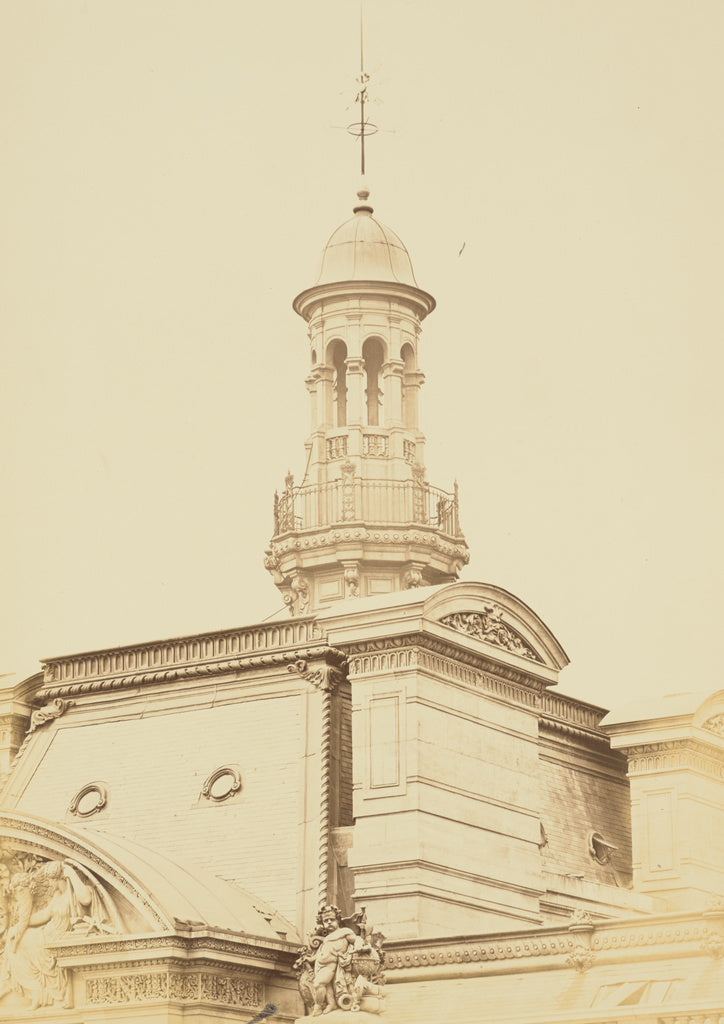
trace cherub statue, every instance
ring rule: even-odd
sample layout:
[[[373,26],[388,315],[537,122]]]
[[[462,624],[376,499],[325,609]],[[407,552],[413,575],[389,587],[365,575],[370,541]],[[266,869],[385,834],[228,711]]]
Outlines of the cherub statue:
[[[362,998],[366,995],[374,995],[380,1000],[384,997],[382,968],[384,955],[380,948],[384,937],[378,932],[373,935],[367,923],[364,909],[345,920],[336,906],[326,905],[319,912],[315,929],[295,964],[299,978],[299,987],[307,1013],[317,1016],[337,1009],[359,1011]]]

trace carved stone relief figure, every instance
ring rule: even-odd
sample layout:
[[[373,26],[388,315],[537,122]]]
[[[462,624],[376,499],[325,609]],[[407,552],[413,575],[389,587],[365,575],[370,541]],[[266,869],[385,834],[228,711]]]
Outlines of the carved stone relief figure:
[[[0,898],[3,950],[0,960],[0,1002],[11,990],[27,998],[31,1009],[48,1006],[70,1007],[70,979],[67,971],[59,966],[48,945],[69,932],[84,934],[103,933],[117,934],[123,931],[121,920],[111,897],[97,879],[80,864],[71,860],[45,860],[32,854],[0,849]]]
[[[350,919],[343,919],[338,908],[328,905],[319,910],[315,929],[295,964],[299,979],[299,987],[307,1013],[316,1016],[336,1010],[359,1011],[366,996],[375,996],[373,1008],[365,1004],[364,1010],[381,1013],[384,996],[383,954],[381,948],[384,937],[379,933],[372,934],[366,924],[364,910]]]

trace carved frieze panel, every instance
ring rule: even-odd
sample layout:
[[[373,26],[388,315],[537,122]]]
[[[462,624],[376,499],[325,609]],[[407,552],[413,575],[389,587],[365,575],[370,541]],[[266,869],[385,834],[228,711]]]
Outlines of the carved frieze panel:
[[[494,665],[496,676],[485,671],[487,665],[484,660],[426,635],[412,634],[407,637],[393,637],[350,644],[347,648],[350,676],[375,674],[420,666],[448,679],[488,691],[500,697],[531,707],[538,707],[543,685],[511,667]]]
[[[231,1006],[240,1006],[255,1009],[264,1003],[264,987],[261,981],[236,973],[221,974],[205,972],[146,971],[130,974],[93,977],[86,980],[86,1003],[91,1006],[139,1003],[162,1000],[211,1002]]]
[[[449,614],[440,620],[443,624],[475,638],[510,651],[522,657],[539,662],[543,660],[523,639],[517,631],[503,621],[503,609],[491,602],[483,606],[483,612],[466,612]]]
[[[694,740],[670,740],[636,745],[623,749],[628,759],[628,772],[629,776],[683,768],[690,768],[710,775],[715,778],[724,779],[724,757],[718,757],[715,748],[705,744],[701,744]]]

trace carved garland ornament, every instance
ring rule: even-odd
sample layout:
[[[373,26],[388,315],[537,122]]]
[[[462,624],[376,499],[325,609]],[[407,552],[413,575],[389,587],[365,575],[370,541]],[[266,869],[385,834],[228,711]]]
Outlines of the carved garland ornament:
[[[526,644],[518,633],[502,621],[503,610],[497,605],[490,603],[483,606],[483,612],[470,612],[454,613],[443,617],[440,621],[455,630],[500,647],[531,660],[542,662],[542,658]]]

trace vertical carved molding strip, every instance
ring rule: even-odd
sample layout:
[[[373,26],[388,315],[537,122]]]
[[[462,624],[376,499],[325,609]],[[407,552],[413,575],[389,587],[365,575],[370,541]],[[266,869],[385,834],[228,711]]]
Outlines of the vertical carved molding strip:
[[[320,766],[321,785],[320,790],[320,824],[318,870],[318,906],[320,910],[327,904],[329,864],[330,829],[331,746],[332,714],[332,685],[322,690],[322,716]]]
[[[327,903],[328,882],[330,863],[330,841],[331,837],[330,814],[330,804],[332,757],[332,701],[334,690],[343,677],[346,659],[343,653],[333,648],[329,652],[338,663],[338,667],[326,663],[312,668],[303,658],[288,667],[288,671],[297,672],[320,691],[322,696],[320,749],[320,807],[319,830],[318,883],[318,904],[320,911]]]
[[[355,519],[355,471],[354,464],[350,461],[346,461],[342,466],[342,521],[351,521]]]

